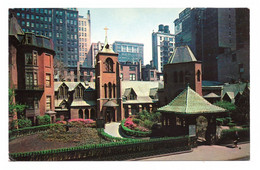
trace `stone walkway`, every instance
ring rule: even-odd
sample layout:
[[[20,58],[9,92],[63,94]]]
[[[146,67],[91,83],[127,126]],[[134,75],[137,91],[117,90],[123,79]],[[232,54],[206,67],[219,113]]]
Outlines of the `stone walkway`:
[[[124,138],[120,135],[119,131],[119,127],[120,123],[114,122],[112,122],[108,124],[105,124],[105,128],[104,131],[112,136],[117,137]]]
[[[245,143],[247,144],[241,144],[237,145],[242,148],[241,149],[237,148],[233,148],[225,146],[214,145],[210,146],[205,145],[194,148],[192,152],[179,154],[174,155],[172,154],[158,156],[155,156],[147,158],[140,158],[136,160],[147,161],[214,161],[235,160],[248,160],[250,156],[250,143]]]

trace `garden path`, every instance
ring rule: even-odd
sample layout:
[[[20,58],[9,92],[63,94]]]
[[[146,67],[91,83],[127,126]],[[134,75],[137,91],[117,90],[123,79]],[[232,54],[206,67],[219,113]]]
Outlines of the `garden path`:
[[[120,123],[116,122],[112,122],[110,123],[105,124],[105,128],[104,131],[112,136],[117,137],[124,138],[120,135],[119,128]]]

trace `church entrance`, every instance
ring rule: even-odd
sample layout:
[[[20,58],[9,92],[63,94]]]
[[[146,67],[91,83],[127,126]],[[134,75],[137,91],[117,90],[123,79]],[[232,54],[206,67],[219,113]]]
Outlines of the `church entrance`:
[[[208,125],[208,123],[207,118],[206,118],[203,116],[199,116],[198,118],[197,116],[196,123],[197,121],[196,131],[198,139],[198,141],[204,143],[206,140],[206,133]]]
[[[106,110],[106,122],[114,122],[115,120],[115,111],[113,107],[108,107]]]

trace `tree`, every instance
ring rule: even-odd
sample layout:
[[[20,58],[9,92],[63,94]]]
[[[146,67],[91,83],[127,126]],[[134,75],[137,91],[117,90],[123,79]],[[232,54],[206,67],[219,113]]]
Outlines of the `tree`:
[[[57,75],[59,79],[59,81],[63,81],[65,78],[64,74],[65,68],[65,66],[63,62],[59,60],[55,59],[54,60],[54,74],[55,78]]]
[[[19,104],[15,103],[14,97],[15,97],[14,89],[9,89],[9,116],[10,114],[13,118],[13,119],[10,126],[11,129],[16,128],[18,127],[17,122],[17,112],[23,112],[26,107],[26,105]]]

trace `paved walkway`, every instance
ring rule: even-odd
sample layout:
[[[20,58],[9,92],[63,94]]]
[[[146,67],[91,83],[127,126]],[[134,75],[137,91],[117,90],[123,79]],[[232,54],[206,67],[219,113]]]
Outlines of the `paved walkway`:
[[[112,136],[117,137],[124,138],[120,135],[119,131],[119,127],[120,123],[114,122],[112,122],[108,124],[105,124],[105,128],[104,131]]]
[[[209,146],[203,145],[205,146],[200,146],[196,148],[194,148],[192,152],[179,154],[173,155],[165,155],[149,157],[149,158],[138,159],[136,160],[147,161],[214,161],[235,160],[245,160],[249,159],[250,155],[250,143],[245,143],[247,144],[241,144],[237,145],[242,148],[241,149],[237,148],[231,148],[231,147],[215,145]]]

